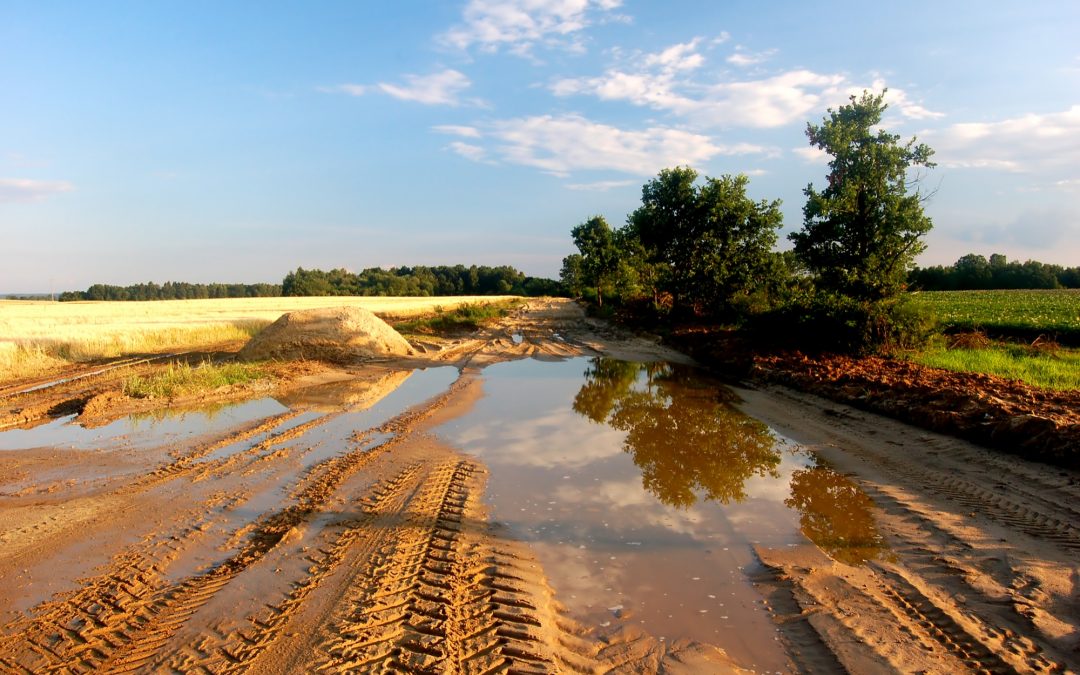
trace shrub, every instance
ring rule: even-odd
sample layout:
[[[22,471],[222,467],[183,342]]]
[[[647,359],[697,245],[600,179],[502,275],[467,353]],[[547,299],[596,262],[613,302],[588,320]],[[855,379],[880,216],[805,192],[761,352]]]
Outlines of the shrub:
[[[820,292],[795,296],[779,308],[753,316],[746,327],[755,340],[766,345],[801,349],[812,352],[834,352],[862,354],[916,348],[926,343],[936,332],[935,321],[929,312],[903,300],[864,301],[847,296]]]

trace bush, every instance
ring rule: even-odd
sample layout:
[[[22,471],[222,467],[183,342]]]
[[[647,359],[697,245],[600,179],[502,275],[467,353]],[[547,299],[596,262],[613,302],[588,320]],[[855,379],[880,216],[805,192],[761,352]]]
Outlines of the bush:
[[[797,348],[812,352],[833,352],[862,354],[916,348],[926,343],[936,332],[935,321],[930,313],[904,300],[861,301],[848,296],[818,292],[796,296],[778,308],[752,317],[747,325],[748,332],[757,342],[778,347]]]

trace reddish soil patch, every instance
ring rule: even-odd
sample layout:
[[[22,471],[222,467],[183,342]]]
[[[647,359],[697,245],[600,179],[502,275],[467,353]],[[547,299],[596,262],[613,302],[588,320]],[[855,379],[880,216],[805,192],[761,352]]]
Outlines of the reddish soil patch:
[[[781,384],[870,411],[881,413],[927,429],[943,432],[1024,457],[1073,468],[1080,465],[1080,392],[1046,390],[996,376],[955,372],[925,366],[894,358],[827,355],[811,356],[797,352],[757,353],[744,341],[727,331],[695,329],[678,332],[670,341],[705,364],[733,377]]]

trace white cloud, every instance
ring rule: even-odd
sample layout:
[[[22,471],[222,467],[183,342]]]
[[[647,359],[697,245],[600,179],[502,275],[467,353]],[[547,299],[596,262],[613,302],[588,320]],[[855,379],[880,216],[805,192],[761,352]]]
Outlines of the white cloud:
[[[324,93],[342,93],[353,96],[362,96],[369,91],[370,87],[364,85],[352,84],[344,84],[331,87],[318,87],[317,90]]]
[[[701,41],[701,38],[694,38],[691,42],[674,45],[660,52],[646,55],[643,60],[643,65],[647,68],[653,68],[657,67],[669,72],[685,70],[692,70],[700,67],[704,62],[704,57],[696,52],[698,46]]]
[[[496,142],[496,150],[505,162],[538,168],[562,177],[579,170],[613,170],[636,175],[653,175],[661,168],[679,165],[697,165],[715,156],[766,152],[765,148],[744,144],[725,146],[716,144],[708,136],[665,127],[652,127],[642,130],[625,130],[614,126],[597,123],[577,115],[552,116],[547,115],[505,120],[493,123],[489,136]]]
[[[690,42],[677,44],[656,53],[626,57],[622,51],[612,52],[619,64],[594,77],[565,78],[551,82],[550,89],[555,96],[591,95],[603,100],[622,101],[671,113],[702,126],[772,128],[805,121],[811,114],[847,103],[850,95],[858,95],[865,89],[879,91],[887,87],[885,81],[879,78],[869,87],[857,86],[842,74],[823,74],[804,69],[791,70],[755,79],[739,79],[723,81],[702,81],[698,74],[706,60],[699,50],[702,40],[696,38]],[[903,89],[889,89],[885,98],[902,116],[911,119],[929,119],[943,116],[914,101]],[[727,60],[742,66],[758,63],[773,54],[775,49],[755,54],[738,51]]]
[[[1061,190],[1070,191],[1080,191],[1080,178],[1075,178],[1071,179],[1068,179],[1056,181],[1055,186]]]
[[[0,203],[27,202],[37,202],[42,201],[56,194],[70,191],[74,189],[71,183],[64,181],[46,181],[27,179],[0,179]]]
[[[741,46],[737,46],[735,52],[726,59],[727,62],[740,67],[746,67],[764,62],[777,52],[774,48],[762,52],[754,53],[748,52]]]
[[[483,147],[459,141],[453,141],[446,147],[466,159],[478,162],[482,162],[487,160],[487,155],[486,151]]]
[[[474,127],[458,125],[439,125],[432,127],[435,132],[471,138],[479,138],[481,135],[479,130]]]
[[[954,124],[944,129],[924,132],[921,136],[936,152],[935,160],[944,166],[958,168],[980,168],[1019,172],[1057,171],[1063,169],[1071,171],[1080,164],[1080,105],[1075,105],[1065,111],[1045,114],[1029,114],[996,122],[983,122]]]
[[[470,79],[460,72],[452,69],[446,69],[429,75],[405,75],[407,85],[397,85],[385,83],[378,83],[378,88],[385,93],[401,100],[413,101],[428,105],[460,105],[459,94],[471,85]]]
[[[806,70],[793,70],[762,79],[711,83],[693,81],[687,77],[706,63],[699,51],[700,39],[691,42],[678,44],[655,54],[648,54],[623,67],[609,69],[602,76],[562,79],[551,84],[551,91],[557,96],[592,95],[604,100],[622,100],[637,105],[667,111],[706,126],[734,126],[768,128],[804,120],[809,112],[825,108],[825,103],[843,99],[848,82],[844,76],[819,74]]]
[[[638,185],[640,181],[634,180],[605,180],[586,183],[574,183],[565,185],[565,188],[576,191],[605,191],[617,188]]]
[[[828,154],[825,150],[812,146],[792,148],[792,152],[807,162],[812,163],[827,163]]]
[[[594,22],[598,15],[602,17],[621,5],[621,0],[470,0],[463,10],[463,21],[439,37],[441,43],[460,49],[467,49],[475,45],[485,52],[496,52],[502,47],[519,56],[528,56],[536,44],[551,46],[555,44],[566,46],[566,39],[583,30]],[[580,43],[575,43],[580,50]]]

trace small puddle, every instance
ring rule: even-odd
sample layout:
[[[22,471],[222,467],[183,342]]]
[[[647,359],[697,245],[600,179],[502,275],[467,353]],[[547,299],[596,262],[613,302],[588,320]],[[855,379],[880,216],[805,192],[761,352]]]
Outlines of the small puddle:
[[[782,547],[805,543],[804,531],[824,549],[851,552],[854,559],[871,557],[877,546],[869,499],[844,477],[816,464],[814,458],[724,401],[726,389],[689,368],[661,363],[643,364],[596,358],[551,363],[528,360],[493,365],[483,370],[486,395],[470,413],[439,428],[440,436],[484,461],[491,471],[487,494],[492,520],[509,527],[514,536],[530,543],[563,604],[577,620],[604,628],[634,623],[665,641],[688,638],[721,646],[742,665],[761,671],[783,671],[788,665],[774,625],[749,577],[762,569],[753,552],[753,546]],[[866,517],[848,517],[861,508]]]
[[[146,413],[133,414],[97,428],[86,428],[74,422],[76,415],[69,415],[29,429],[11,429],[0,432],[0,450],[17,450],[47,447],[58,447],[83,450],[121,447],[130,448],[143,448],[181,441],[187,438],[227,429],[240,424],[284,412],[288,409],[270,397],[240,403],[190,408],[166,408]]]

